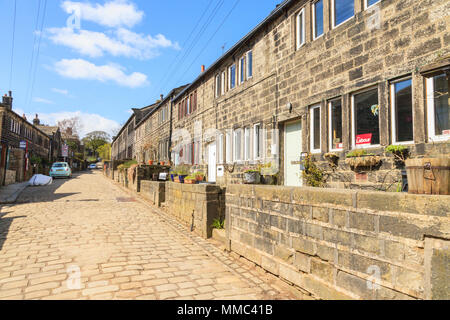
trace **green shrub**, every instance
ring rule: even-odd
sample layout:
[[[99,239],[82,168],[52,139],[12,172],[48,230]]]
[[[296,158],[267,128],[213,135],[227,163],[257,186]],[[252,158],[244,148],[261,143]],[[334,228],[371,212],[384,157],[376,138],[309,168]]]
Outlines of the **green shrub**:
[[[225,220],[224,220],[217,218],[213,220],[213,222],[211,226],[213,227],[211,228],[222,230],[220,229],[224,229],[225,224]]]

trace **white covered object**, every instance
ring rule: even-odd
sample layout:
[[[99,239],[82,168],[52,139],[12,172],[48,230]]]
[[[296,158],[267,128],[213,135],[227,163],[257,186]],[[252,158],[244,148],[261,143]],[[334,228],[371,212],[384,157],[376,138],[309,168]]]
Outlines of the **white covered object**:
[[[53,179],[50,177],[45,175],[37,174],[33,176],[28,183],[31,186],[44,186],[52,184]]]

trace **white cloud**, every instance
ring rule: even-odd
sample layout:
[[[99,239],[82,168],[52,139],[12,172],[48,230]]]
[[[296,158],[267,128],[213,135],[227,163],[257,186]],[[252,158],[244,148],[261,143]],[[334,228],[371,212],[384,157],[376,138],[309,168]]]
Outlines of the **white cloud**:
[[[54,104],[54,102],[43,98],[38,97],[34,97],[33,100],[34,102],[48,104]]]
[[[56,44],[67,46],[81,54],[91,57],[102,57],[106,53],[116,56],[130,57],[144,60],[153,58],[159,55],[158,48],[170,48],[179,49],[179,45],[169,40],[163,35],[159,34],[154,37],[148,35],[140,34],[121,28],[117,30],[109,37],[106,33],[83,30],[75,31],[70,28],[47,28],[49,38]]]
[[[88,133],[95,131],[104,131],[112,135],[117,129],[121,128],[120,124],[113,120],[108,119],[100,115],[96,114],[87,113],[79,111],[71,112],[73,111],[60,111],[62,112],[48,113],[40,113],[38,114],[41,124],[50,125],[56,125],[58,121],[75,117],[80,117],[81,127],[79,134],[81,139]],[[26,114],[27,119],[30,121],[35,118],[35,114]],[[15,112],[20,115],[24,114],[23,110],[19,109],[14,109]]]
[[[104,26],[117,28],[122,26],[131,27],[135,26],[137,23],[141,22],[144,16],[144,12],[137,9],[136,5],[130,1],[126,0],[113,0],[105,3],[104,5],[69,1],[64,1],[61,6],[66,13],[71,14],[75,11],[79,11],[81,14],[81,20],[91,21]]]
[[[57,73],[64,77],[73,79],[94,80],[102,82],[112,81],[122,86],[133,88],[140,87],[148,84],[147,75],[137,72],[128,75],[124,73],[124,68],[115,64],[111,64],[99,66],[82,59],[63,59],[55,63],[54,68]]]
[[[67,95],[65,96],[69,95],[69,91],[64,89],[51,88],[53,89],[50,89],[54,92],[64,95]]]

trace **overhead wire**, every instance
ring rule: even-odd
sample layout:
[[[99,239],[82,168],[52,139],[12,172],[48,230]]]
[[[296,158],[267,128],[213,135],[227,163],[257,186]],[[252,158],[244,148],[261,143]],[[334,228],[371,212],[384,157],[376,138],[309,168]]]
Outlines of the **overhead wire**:
[[[13,75],[14,56],[15,40],[16,21],[17,9],[17,0],[15,0],[14,3],[13,25],[12,40],[11,52],[10,67],[9,87],[10,89],[11,90]]]
[[[221,28],[225,23],[237,6],[240,1],[241,0],[237,0],[231,9],[222,21],[221,23],[209,39],[205,43],[205,45],[194,59],[187,69],[183,72],[182,71],[180,79],[175,83],[179,83],[183,78],[183,77],[190,69],[206,49],[210,43],[210,42]]]
[[[28,105],[32,102],[31,101],[34,92],[34,88],[36,77],[40,52],[41,41],[43,32],[43,28],[45,23],[46,13],[47,4],[47,0],[45,0],[44,3],[43,13],[40,30],[39,34],[39,38],[37,51],[36,60],[32,77],[31,88],[27,106]]]

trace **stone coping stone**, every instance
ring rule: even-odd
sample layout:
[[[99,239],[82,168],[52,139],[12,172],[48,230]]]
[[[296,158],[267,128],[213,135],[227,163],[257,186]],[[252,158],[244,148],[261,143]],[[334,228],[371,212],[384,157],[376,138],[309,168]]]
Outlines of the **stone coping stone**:
[[[193,184],[195,185],[184,184],[172,182],[168,182],[166,186],[170,189],[176,190],[180,190],[184,192],[199,193],[213,193],[217,194],[222,192],[222,188],[221,187],[217,185],[207,184]]]
[[[442,195],[417,195],[405,193],[398,193],[375,191],[369,191],[338,189],[303,187],[270,186],[258,185],[244,185],[232,184],[227,186],[226,191],[227,195],[236,196],[247,198],[256,198],[264,200],[287,203],[329,204],[340,206],[348,207],[352,209],[367,209],[377,211],[399,212],[435,216],[450,217],[450,196]]]

